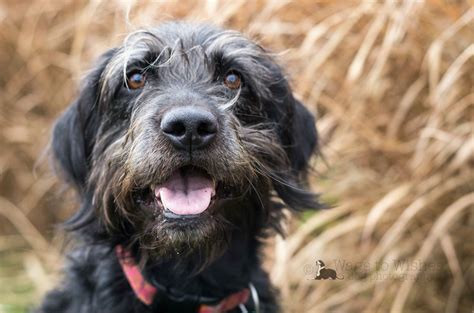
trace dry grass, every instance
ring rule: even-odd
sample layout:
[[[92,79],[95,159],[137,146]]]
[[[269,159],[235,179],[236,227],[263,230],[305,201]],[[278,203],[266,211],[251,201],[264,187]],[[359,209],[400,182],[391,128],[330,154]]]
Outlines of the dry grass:
[[[316,159],[313,185],[334,208],[317,214],[304,214],[304,221],[295,218],[288,224],[290,236],[270,242],[269,265],[274,282],[280,287],[287,312],[470,312],[474,304],[474,140],[473,136],[474,96],[474,2],[433,0],[421,1],[257,1],[245,0],[223,1],[133,1],[26,1],[4,0],[0,5],[0,240],[0,312],[22,312],[52,285],[60,265],[60,240],[54,240],[52,224],[63,220],[74,207],[73,199],[66,202],[58,192],[60,186],[40,157],[47,142],[52,121],[73,97],[77,83],[93,58],[122,39],[127,31],[173,18],[211,21],[246,32],[274,51],[285,51],[279,57],[287,68],[296,92],[317,116],[325,163]],[[322,259],[346,278],[340,281],[313,281],[315,259]]]

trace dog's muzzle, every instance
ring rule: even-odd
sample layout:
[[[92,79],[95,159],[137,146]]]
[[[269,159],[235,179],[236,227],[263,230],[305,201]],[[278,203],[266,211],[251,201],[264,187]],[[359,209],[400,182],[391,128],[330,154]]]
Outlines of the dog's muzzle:
[[[183,167],[175,170],[167,180],[157,186],[153,186],[152,189],[155,198],[165,211],[171,217],[181,217],[197,215],[205,211],[210,205],[213,198],[216,194],[216,183],[212,177],[205,171],[195,167]],[[160,124],[160,129],[165,138],[170,142],[172,147],[182,153],[189,154],[190,156],[198,150],[203,150],[207,148],[216,137],[218,130],[218,122],[213,113],[201,106],[182,106],[168,110],[164,115]]]

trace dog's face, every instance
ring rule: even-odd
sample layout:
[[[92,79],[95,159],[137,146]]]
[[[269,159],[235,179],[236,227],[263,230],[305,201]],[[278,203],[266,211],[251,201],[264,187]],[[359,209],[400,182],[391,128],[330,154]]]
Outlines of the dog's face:
[[[279,216],[282,202],[293,209],[315,207],[314,195],[303,190],[300,183],[316,143],[316,133],[312,116],[293,96],[284,75],[264,49],[237,33],[206,26],[172,23],[156,28],[131,34],[120,47],[111,50],[102,57],[98,65],[88,76],[79,97],[58,121],[54,129],[53,148],[55,156],[67,178],[78,190],[83,200],[81,209],[70,222],[76,229],[93,224],[95,229],[104,228],[111,237],[122,243],[135,244],[152,255],[203,248],[209,253],[221,249],[233,230],[244,228],[257,232]]]

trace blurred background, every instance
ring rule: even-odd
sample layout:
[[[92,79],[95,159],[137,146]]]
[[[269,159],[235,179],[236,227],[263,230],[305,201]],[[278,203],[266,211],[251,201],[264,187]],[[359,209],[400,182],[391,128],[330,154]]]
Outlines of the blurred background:
[[[260,1],[249,0],[167,1],[0,0],[0,313],[27,312],[60,278],[64,238],[55,225],[66,219],[76,207],[76,198],[52,175],[47,150],[52,122],[74,97],[79,81],[97,56],[122,41],[127,32],[175,18],[209,22],[242,31],[275,53],[286,69],[296,94],[318,118],[322,157],[315,158],[311,185],[333,209],[290,218],[286,226],[288,234],[285,238],[277,237],[268,241],[265,262],[273,281],[280,289],[285,312],[472,312],[474,305],[474,17],[473,2],[449,0],[349,1],[344,0]],[[313,281],[318,258],[345,278],[335,281]]]

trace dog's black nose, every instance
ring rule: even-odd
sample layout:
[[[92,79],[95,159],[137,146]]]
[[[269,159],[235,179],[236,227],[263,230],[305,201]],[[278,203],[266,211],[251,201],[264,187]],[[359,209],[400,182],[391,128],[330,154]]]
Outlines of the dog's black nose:
[[[161,122],[160,127],[163,133],[171,142],[176,148],[184,150],[195,150],[203,148],[210,144],[217,134],[218,128],[217,118],[210,112],[198,107],[180,107],[167,112],[164,116]]]

